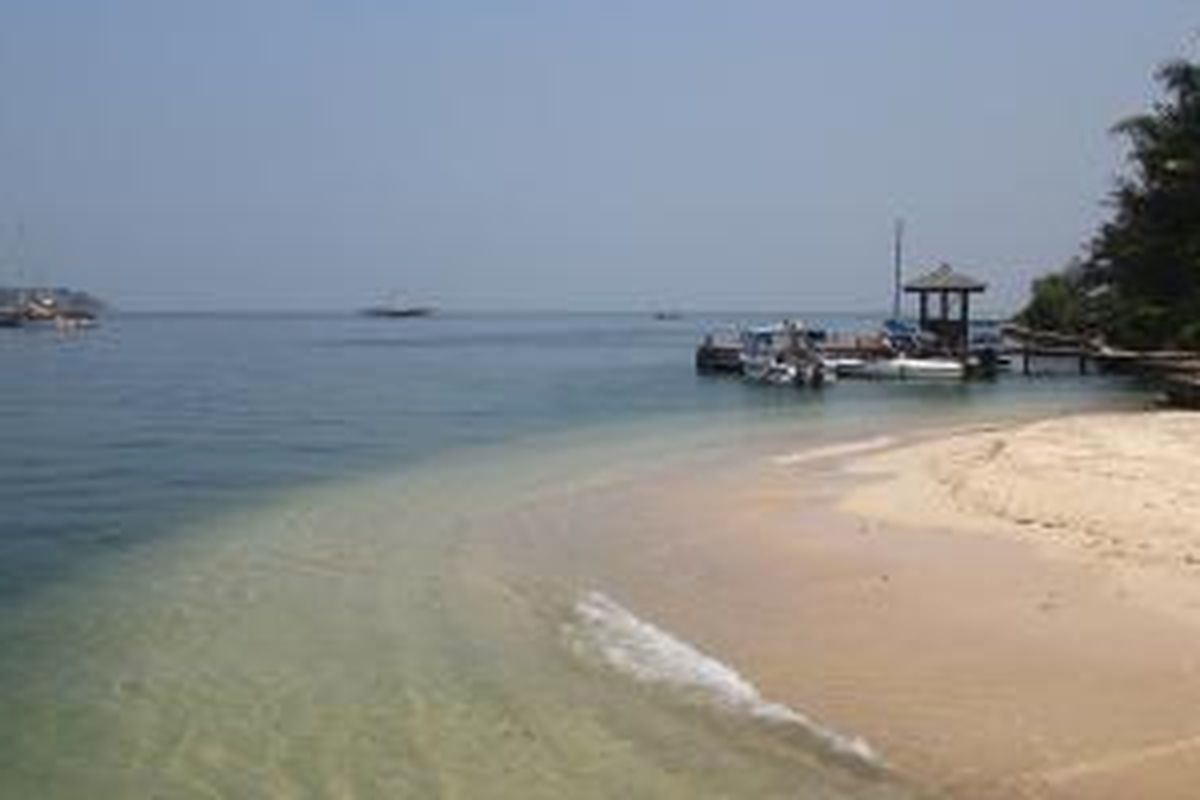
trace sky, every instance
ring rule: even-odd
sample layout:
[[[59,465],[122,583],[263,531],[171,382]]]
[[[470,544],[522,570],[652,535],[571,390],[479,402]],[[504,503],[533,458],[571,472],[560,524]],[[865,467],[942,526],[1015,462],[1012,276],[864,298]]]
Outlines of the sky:
[[[946,262],[991,283],[983,305],[1002,312],[1021,304],[1031,279],[1074,256],[1107,212],[1103,200],[1124,160],[1110,125],[1155,101],[1154,68],[1168,58],[1200,56],[1200,11],[1191,0],[854,1],[564,0],[326,0],[0,0],[0,284],[25,280],[88,289],[126,310],[332,310],[362,307],[392,292],[449,310],[883,310],[890,304],[892,221],[904,217],[906,275]]]

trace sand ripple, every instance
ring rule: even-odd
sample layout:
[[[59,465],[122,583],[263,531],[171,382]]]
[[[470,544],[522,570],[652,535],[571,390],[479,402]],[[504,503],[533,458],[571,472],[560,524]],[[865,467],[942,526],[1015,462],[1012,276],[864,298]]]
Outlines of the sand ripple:
[[[956,435],[867,458],[851,466],[853,472],[888,476],[857,489],[845,501],[846,508],[863,516],[926,528],[981,529],[1006,533],[1053,546],[1058,553],[1115,565],[1162,567],[1187,572],[1200,568],[1200,415],[1183,412],[1090,415],[1054,419],[1007,429]]]

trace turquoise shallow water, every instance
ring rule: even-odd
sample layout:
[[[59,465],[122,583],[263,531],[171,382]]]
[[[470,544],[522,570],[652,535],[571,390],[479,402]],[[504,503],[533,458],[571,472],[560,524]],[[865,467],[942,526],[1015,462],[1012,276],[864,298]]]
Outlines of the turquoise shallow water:
[[[270,797],[713,796],[902,797],[911,790],[856,749],[852,739],[758,696],[750,677],[600,594],[583,595],[551,574],[519,579],[478,553],[521,554],[541,533],[525,510],[634,476],[652,466],[786,434],[816,443],[914,424],[943,423],[1144,402],[1130,386],[1067,378],[932,387],[842,383],[819,394],[772,390],[693,375],[690,350],[709,319],[656,322],[638,316],[463,316],[396,322],[313,316],[124,317],[86,335],[62,339],[48,331],[19,331],[0,339],[0,368],[15,379],[0,399],[0,498],[6,511],[0,548],[0,796]]]

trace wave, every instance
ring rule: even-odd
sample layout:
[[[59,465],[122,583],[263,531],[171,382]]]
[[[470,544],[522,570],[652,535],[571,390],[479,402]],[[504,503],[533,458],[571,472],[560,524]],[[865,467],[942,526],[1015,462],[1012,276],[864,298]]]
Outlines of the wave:
[[[765,699],[754,685],[729,666],[635,615],[602,593],[590,590],[576,602],[573,621],[565,627],[569,643],[581,655],[597,657],[610,668],[644,683],[663,684],[696,697],[728,712],[739,713],[769,722],[798,727],[840,756],[847,756],[872,766],[882,766],[882,761],[870,744],[860,737],[844,735],[820,724],[786,705]]]
[[[809,449],[775,456],[771,459],[775,464],[787,466],[825,459],[859,454],[889,447],[895,443],[895,439],[890,436],[882,435],[868,439],[823,447]]]

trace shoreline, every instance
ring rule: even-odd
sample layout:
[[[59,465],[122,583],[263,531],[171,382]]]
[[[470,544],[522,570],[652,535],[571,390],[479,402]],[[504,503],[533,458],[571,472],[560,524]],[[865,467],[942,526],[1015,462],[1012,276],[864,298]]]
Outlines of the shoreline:
[[[1200,727],[1190,710],[1200,704],[1200,644],[1192,641],[1200,611],[1160,584],[1112,574],[1107,566],[976,520],[968,526],[936,504],[925,514],[908,493],[923,475],[918,463],[948,446],[973,448],[1026,430],[1025,438],[1072,431],[1059,445],[1068,449],[1077,425],[1141,428],[1158,413],[1072,415],[889,439],[880,437],[776,454],[757,453],[747,466],[717,475],[673,472],[626,500],[631,513],[616,543],[608,536],[609,556],[587,550],[591,572],[621,603],[743,670],[766,694],[835,728],[862,736],[904,775],[952,798],[1188,798],[1200,774]],[[910,511],[904,515],[884,513],[878,503],[889,498]],[[1121,439],[1125,448],[1140,447],[1138,435]],[[1200,432],[1200,416],[1184,424]]]
[[[533,797],[541,773],[570,786],[582,764],[600,771],[574,788],[600,797],[614,786],[690,787],[684,796],[793,796],[797,785],[868,787],[878,797],[1010,798],[1188,797],[1200,742],[1188,711],[1200,703],[1200,645],[1189,644],[1193,628],[1119,593],[1099,572],[1001,535],[964,535],[853,517],[838,504],[865,481],[851,467],[958,436],[988,436],[1023,426],[980,422],[942,431],[869,425],[856,440],[806,428],[719,432],[626,442],[599,435],[502,451],[505,459],[459,457],[404,474],[281,495],[271,506],[212,520],[199,535],[132,552],[114,568],[55,594],[40,623],[59,625],[36,663],[55,666],[23,691],[43,707],[36,724],[78,725],[55,691],[64,679],[91,701],[87,725],[120,733],[89,745],[88,762],[55,776],[56,786],[96,779],[95,763],[130,793],[170,763],[171,780],[287,783],[304,778],[291,762],[275,761],[263,776],[264,752],[226,747],[271,720],[230,711],[253,707],[290,721],[261,741],[300,746],[289,730],[308,730],[354,769],[326,763],[329,778],[372,774],[406,745],[423,758],[426,772],[465,788],[521,780],[505,771],[515,758],[543,769],[521,785]],[[612,599],[581,606],[622,637],[634,627],[654,658],[627,673],[579,658],[561,633],[593,589]],[[42,780],[54,758],[37,726],[16,725],[35,759],[9,782]],[[819,761],[829,746],[881,757],[880,779]],[[177,757],[154,748],[195,719],[203,723]],[[310,714],[349,693],[359,699],[332,723]],[[459,710],[460,727],[426,711],[449,701]],[[530,733],[496,742],[486,732],[519,727]],[[133,766],[118,759],[131,744],[147,759]],[[365,753],[346,746],[361,735],[381,745]],[[643,667],[657,673],[666,689],[635,674]],[[732,718],[708,713],[724,704],[742,712]],[[478,686],[504,687],[498,703]],[[656,770],[659,757],[675,765],[669,775]],[[478,758],[484,740],[496,758]],[[92,631],[107,631],[99,651]],[[463,506],[464,486],[478,502]]]

